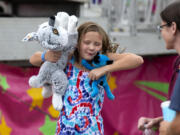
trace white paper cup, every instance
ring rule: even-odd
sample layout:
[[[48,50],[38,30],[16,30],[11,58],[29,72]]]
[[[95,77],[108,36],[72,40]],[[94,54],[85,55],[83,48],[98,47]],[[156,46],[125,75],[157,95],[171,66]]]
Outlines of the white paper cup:
[[[161,103],[161,106],[163,115],[163,119],[166,121],[170,122],[174,119],[176,115],[176,111],[173,110],[169,108],[170,103],[169,99],[168,101],[165,101]]]

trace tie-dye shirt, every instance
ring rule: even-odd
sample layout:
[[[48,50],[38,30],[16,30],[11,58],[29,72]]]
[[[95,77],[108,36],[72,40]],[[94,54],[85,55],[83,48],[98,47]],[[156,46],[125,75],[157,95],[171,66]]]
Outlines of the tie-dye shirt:
[[[104,133],[103,124],[103,120],[101,116],[101,111],[104,99],[104,88],[101,86],[99,86],[99,92],[97,96],[93,97],[91,97],[92,88],[91,86],[92,82],[88,77],[88,72],[83,71],[79,69],[73,65],[73,61],[71,61],[68,65],[66,69],[67,76],[69,81],[69,84],[65,94],[63,98],[63,108],[61,111],[57,124],[56,131],[56,135],[103,135]]]

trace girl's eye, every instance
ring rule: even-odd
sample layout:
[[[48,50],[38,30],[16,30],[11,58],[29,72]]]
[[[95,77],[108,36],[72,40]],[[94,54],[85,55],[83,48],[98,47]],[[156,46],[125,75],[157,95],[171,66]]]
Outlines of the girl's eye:
[[[90,43],[90,41],[84,41],[83,40],[84,44],[89,45]]]
[[[95,42],[95,46],[100,46],[101,44],[99,42]]]
[[[57,35],[59,35],[59,33],[57,29],[53,29],[53,33]]]

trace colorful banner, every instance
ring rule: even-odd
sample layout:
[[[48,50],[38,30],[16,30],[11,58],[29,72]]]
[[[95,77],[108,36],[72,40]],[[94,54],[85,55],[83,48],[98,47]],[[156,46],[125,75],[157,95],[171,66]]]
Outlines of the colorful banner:
[[[103,108],[102,115],[104,119],[104,125],[105,135],[140,135],[143,133],[137,130],[137,122],[139,117],[143,116],[154,117],[159,116],[163,113],[161,113],[160,102],[167,100],[169,82],[172,72],[172,64],[176,56],[160,56],[156,57],[148,57],[144,59],[144,64],[136,69],[123,71],[114,72],[109,79],[109,84],[113,93],[116,96],[114,101],[109,100],[106,95]],[[38,73],[39,68],[23,68],[10,66],[2,64],[0,66],[0,135],[54,135],[56,126],[56,123],[59,113],[53,109],[51,102],[51,98],[44,99],[41,94],[42,88],[33,88],[29,87],[28,82],[29,77]]]

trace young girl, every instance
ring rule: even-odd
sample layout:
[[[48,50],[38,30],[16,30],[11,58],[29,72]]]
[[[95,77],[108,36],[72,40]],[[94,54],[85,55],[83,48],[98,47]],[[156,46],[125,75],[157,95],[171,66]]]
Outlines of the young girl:
[[[91,85],[91,80],[95,80],[106,74],[114,71],[130,69],[135,68],[141,65],[143,61],[142,57],[129,53],[125,53],[121,54],[111,53],[112,49],[110,43],[110,41],[105,31],[98,25],[92,22],[88,22],[81,25],[78,29],[78,41],[77,46],[74,52],[70,57],[66,69],[67,76],[69,81],[68,87],[64,96],[63,103],[64,105],[57,123],[56,135],[75,135],[79,134],[88,135],[103,135],[104,133],[103,124],[103,120],[101,116],[101,111],[103,103],[104,97],[104,91],[103,87],[99,86],[99,94],[95,97],[91,97],[92,88]],[[81,60],[84,59],[88,60],[92,60],[97,53],[100,52],[107,55],[110,59],[114,61],[113,64],[109,65],[89,71],[81,65]],[[47,51],[44,58],[48,61],[55,62],[60,58],[60,52]],[[42,62],[41,57],[42,53],[37,51],[30,59],[30,61],[33,65],[40,66]]]

